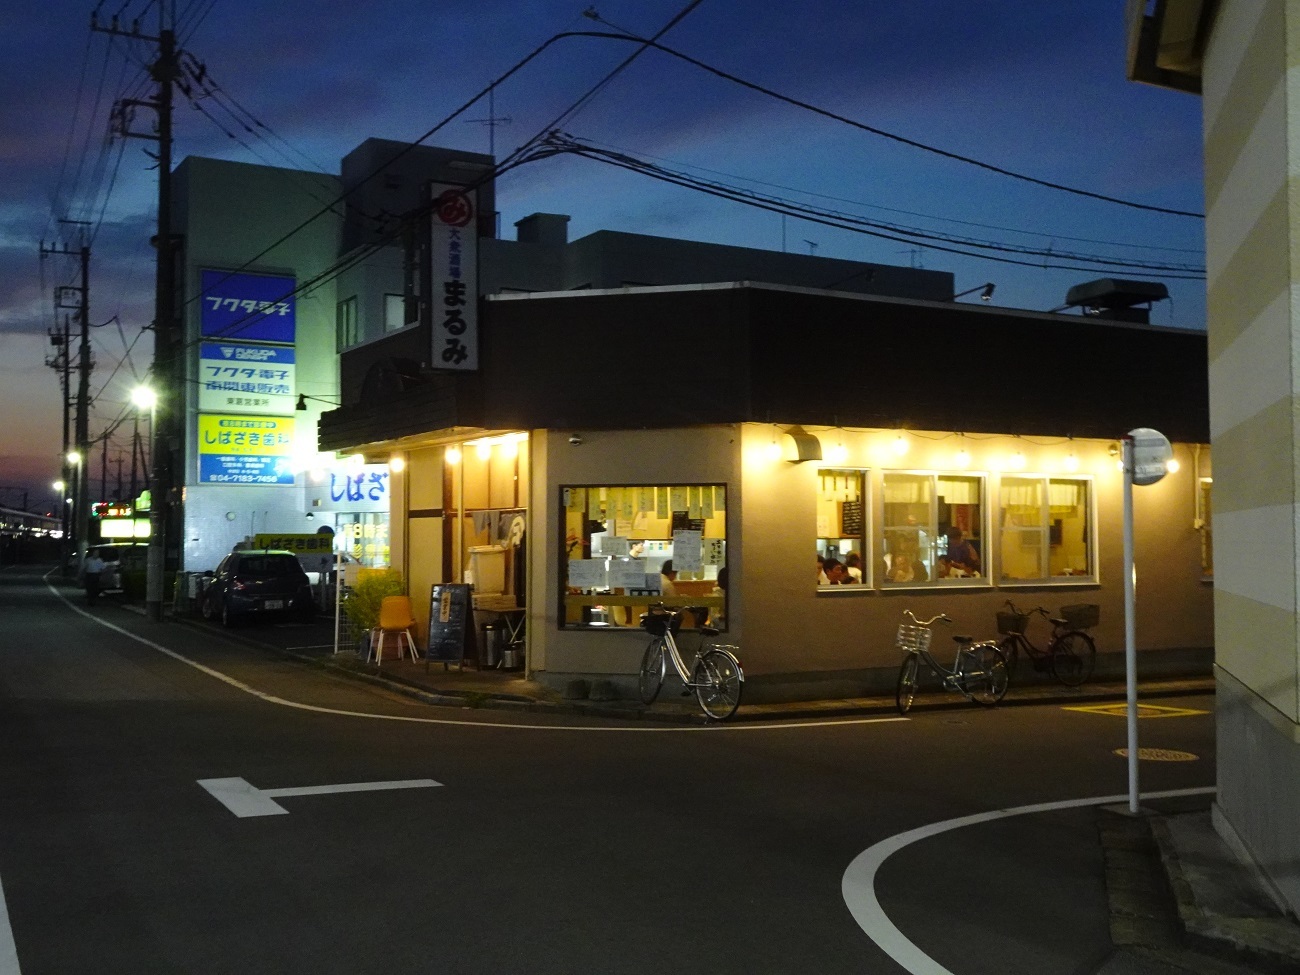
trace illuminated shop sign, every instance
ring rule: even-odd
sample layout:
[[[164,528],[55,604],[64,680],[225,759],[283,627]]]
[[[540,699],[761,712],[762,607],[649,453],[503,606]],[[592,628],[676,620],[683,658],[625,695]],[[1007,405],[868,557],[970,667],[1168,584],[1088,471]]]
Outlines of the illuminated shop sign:
[[[295,277],[232,273],[223,271],[205,270],[201,272],[200,320],[201,336],[252,341],[291,343],[295,342]]]
[[[199,409],[204,412],[271,414],[293,413],[294,408],[295,370],[295,350],[291,348],[248,344],[204,342],[200,348],[199,377]]]
[[[198,427],[199,483],[260,485],[293,484],[295,479],[291,462],[294,428],[294,419],[290,417],[258,417],[200,414]]]

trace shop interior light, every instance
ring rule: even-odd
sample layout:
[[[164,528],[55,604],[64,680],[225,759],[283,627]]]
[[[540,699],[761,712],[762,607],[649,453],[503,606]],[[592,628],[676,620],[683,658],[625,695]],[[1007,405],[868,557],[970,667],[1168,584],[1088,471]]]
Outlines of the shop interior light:
[[[830,463],[837,464],[843,464],[847,460],[848,454],[847,449],[842,442],[838,442],[827,450],[828,455],[827,459]]]
[[[963,469],[968,468],[971,462],[971,458],[968,450],[963,447],[958,450],[955,456],[955,463],[958,468]]]
[[[892,446],[893,453],[897,456],[904,456],[908,451],[910,446],[906,438],[900,433],[896,438]]]
[[[459,463],[461,459],[461,451],[455,446],[449,446],[445,453],[445,459],[447,463],[454,465]]]
[[[1026,464],[1026,458],[1022,451],[1017,450],[1011,454],[1008,460],[1008,465],[1010,469],[1017,470],[1021,470],[1025,468]]]
[[[399,473],[405,469],[406,464],[405,457],[400,454],[395,454],[390,457],[388,464],[389,469],[394,473]]]
[[[516,437],[505,438],[501,445],[501,450],[504,457],[509,458],[513,458],[517,456],[520,442]]]
[[[1080,466],[1080,460],[1072,450],[1066,457],[1063,462],[1064,469],[1069,472],[1074,472],[1078,470]]]

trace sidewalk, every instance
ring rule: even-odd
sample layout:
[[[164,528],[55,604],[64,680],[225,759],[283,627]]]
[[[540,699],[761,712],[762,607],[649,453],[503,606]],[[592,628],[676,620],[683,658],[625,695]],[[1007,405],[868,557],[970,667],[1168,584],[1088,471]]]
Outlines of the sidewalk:
[[[1182,803],[1180,811],[1134,817],[1108,807],[1097,811],[1100,840],[1105,855],[1113,952],[1094,975],[1177,975],[1184,972],[1226,975],[1300,973],[1300,923],[1280,912],[1253,871],[1241,863],[1212,828],[1209,798]],[[653,705],[610,697],[613,689],[595,680],[559,693],[516,672],[388,658],[379,666],[364,662],[351,651],[333,653],[333,620],[225,630],[179,615],[177,621],[237,639],[243,643],[439,705],[512,709],[634,720],[704,723],[694,699],[679,697],[671,682]],[[741,705],[732,721],[767,722],[897,715],[893,695]],[[1072,688],[1046,683],[1014,687],[1000,706],[1124,702],[1126,689],[1122,682],[1103,682]],[[1139,692],[1142,700],[1214,691],[1212,677],[1142,682]],[[959,696],[935,688],[926,688],[913,705],[914,712],[973,707]]]

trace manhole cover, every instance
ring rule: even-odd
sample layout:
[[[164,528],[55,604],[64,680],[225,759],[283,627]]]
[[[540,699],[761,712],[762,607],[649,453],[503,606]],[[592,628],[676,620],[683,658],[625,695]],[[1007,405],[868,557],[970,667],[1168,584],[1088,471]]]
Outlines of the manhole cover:
[[[1199,760],[1199,756],[1193,753],[1176,750],[1153,748],[1138,748],[1138,760],[1147,761],[1176,762],[1186,762]],[[1115,749],[1114,754],[1127,758],[1130,752],[1127,748]]]

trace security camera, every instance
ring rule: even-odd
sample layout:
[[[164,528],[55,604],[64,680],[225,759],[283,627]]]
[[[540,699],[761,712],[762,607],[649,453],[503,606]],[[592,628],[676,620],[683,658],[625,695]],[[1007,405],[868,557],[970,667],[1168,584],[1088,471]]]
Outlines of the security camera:
[[[569,436],[568,441],[571,445],[577,446],[583,444],[583,439],[579,434],[575,433]]]

